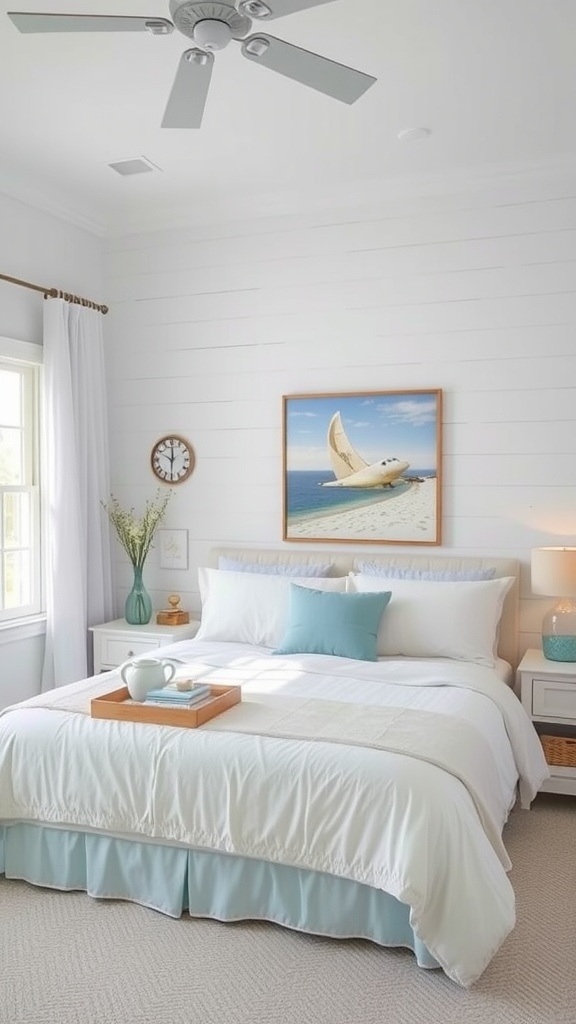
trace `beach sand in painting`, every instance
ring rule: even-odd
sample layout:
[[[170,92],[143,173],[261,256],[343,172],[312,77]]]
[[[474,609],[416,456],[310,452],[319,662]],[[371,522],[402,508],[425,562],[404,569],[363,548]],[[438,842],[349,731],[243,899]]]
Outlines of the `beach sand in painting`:
[[[398,496],[369,504],[322,515],[303,517],[288,523],[288,539],[312,538],[317,539],[356,540],[398,542],[434,542],[436,538],[436,478],[431,478],[419,483],[414,483],[411,488]]]

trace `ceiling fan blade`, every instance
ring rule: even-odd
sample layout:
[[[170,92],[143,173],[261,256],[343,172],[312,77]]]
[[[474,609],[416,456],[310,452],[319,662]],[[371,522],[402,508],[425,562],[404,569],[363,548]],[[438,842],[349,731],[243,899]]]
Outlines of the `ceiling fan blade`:
[[[173,29],[172,22],[164,18],[152,18],[113,16],[31,13],[19,12],[7,12],[15,27],[22,33],[73,32],[115,32],[148,31],[154,34],[169,34]]]
[[[179,128],[183,129],[200,128],[214,63],[214,54],[195,48],[186,51],[182,54],[162,122],[162,128]]]
[[[237,5],[239,10],[250,17],[257,18],[268,21],[289,15],[298,11],[315,7],[327,3],[334,2],[334,0],[241,0]]]
[[[348,67],[264,33],[258,33],[243,40],[241,47],[243,55],[251,60],[336,99],[349,104],[353,103],[375,82],[376,78]]]

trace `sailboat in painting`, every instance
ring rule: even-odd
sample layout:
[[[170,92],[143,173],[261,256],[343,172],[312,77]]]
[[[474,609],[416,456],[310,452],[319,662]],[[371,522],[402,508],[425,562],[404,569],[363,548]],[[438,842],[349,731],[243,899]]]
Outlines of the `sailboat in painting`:
[[[321,483],[325,487],[374,488],[390,486],[409,468],[409,464],[394,457],[385,458],[378,462],[370,464],[358,453],[349,440],[343,427],[340,412],[336,412],[332,417],[328,429],[328,448],[331,465],[337,479]]]

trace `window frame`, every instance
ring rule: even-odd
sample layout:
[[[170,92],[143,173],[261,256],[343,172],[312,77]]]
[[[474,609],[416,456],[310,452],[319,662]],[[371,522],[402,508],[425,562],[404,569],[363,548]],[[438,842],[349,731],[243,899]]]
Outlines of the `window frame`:
[[[30,508],[32,523],[30,545],[31,569],[31,603],[13,608],[0,608],[0,630],[23,625],[45,615],[45,606],[43,584],[43,547],[40,430],[42,390],[42,346],[0,336],[0,367],[9,370],[19,370],[23,375],[24,414],[23,419],[24,443],[24,479],[21,485],[0,485],[0,501],[4,493],[27,493],[31,495]],[[0,554],[5,550],[0,546]]]

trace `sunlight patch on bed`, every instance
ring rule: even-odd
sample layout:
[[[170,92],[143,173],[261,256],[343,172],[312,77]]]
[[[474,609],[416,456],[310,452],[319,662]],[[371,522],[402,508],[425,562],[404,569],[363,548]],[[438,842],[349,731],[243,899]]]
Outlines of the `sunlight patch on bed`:
[[[292,660],[288,663],[279,660],[272,668],[267,658],[240,657],[230,662],[226,667],[221,667],[202,664],[195,664],[188,667],[186,671],[178,671],[177,676],[193,675],[195,680],[211,681],[220,684],[242,685],[247,691],[254,692],[261,690],[272,692],[303,677],[304,673],[303,668],[299,663]]]

